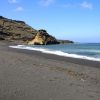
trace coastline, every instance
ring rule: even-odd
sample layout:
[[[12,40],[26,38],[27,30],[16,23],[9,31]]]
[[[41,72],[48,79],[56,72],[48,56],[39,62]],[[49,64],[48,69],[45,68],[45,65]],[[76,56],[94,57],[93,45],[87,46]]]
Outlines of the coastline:
[[[12,46],[8,48],[12,49],[11,50],[22,53],[28,54],[32,56],[32,55],[36,55],[41,57],[41,56],[47,59],[51,59],[55,60],[68,62],[82,65],[87,65],[88,66],[100,68],[99,65],[100,65],[100,61],[86,59],[84,58],[80,58],[76,57],[78,58],[73,57],[63,56],[50,53],[41,52],[41,49],[40,51],[36,50],[32,50],[26,49],[16,48],[16,46]]]
[[[10,48],[9,47],[10,43],[6,44],[4,43],[0,43],[0,92],[0,99],[3,100],[33,100],[31,99],[38,100],[67,100],[65,99],[72,100],[99,100],[100,96],[100,62],[92,61],[85,60],[81,59],[72,58],[59,56],[51,54],[47,54],[39,52],[40,51],[25,50]]]

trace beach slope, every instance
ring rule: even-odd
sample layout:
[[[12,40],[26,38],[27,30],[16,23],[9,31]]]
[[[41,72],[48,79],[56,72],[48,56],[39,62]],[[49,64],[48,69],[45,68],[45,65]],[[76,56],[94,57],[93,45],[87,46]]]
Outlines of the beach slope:
[[[10,45],[1,42],[0,45],[0,100],[100,100],[100,62],[96,62],[83,60],[69,58],[65,57],[61,57],[54,55],[45,54],[38,52],[34,51],[22,50],[10,48],[8,46]]]

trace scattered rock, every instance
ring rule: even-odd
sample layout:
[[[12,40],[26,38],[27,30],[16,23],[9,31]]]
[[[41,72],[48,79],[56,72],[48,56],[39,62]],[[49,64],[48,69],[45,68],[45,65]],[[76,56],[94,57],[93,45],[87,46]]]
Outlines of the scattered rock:
[[[5,40],[1,35],[0,40]]]

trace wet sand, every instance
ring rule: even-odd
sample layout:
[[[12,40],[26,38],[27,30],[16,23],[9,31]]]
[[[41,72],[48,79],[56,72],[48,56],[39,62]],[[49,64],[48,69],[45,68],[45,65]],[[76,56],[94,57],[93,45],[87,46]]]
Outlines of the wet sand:
[[[24,50],[15,49],[7,47],[11,44],[0,43],[0,100],[100,100],[100,62],[90,61],[79,59],[70,58],[57,56],[56,55],[44,54],[40,52]]]

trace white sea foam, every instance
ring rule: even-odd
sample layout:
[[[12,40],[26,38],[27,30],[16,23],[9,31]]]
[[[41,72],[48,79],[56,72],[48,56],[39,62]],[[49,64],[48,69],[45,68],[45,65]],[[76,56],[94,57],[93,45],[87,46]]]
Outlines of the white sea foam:
[[[43,53],[52,54],[60,56],[68,57],[75,58],[84,59],[94,61],[99,61],[100,63],[100,59],[98,58],[91,57],[79,55],[75,54],[71,54],[60,51],[54,50],[45,49],[41,48],[33,47],[22,45],[19,45],[15,46],[10,46],[8,47],[20,49],[25,49],[30,50],[39,51]]]

